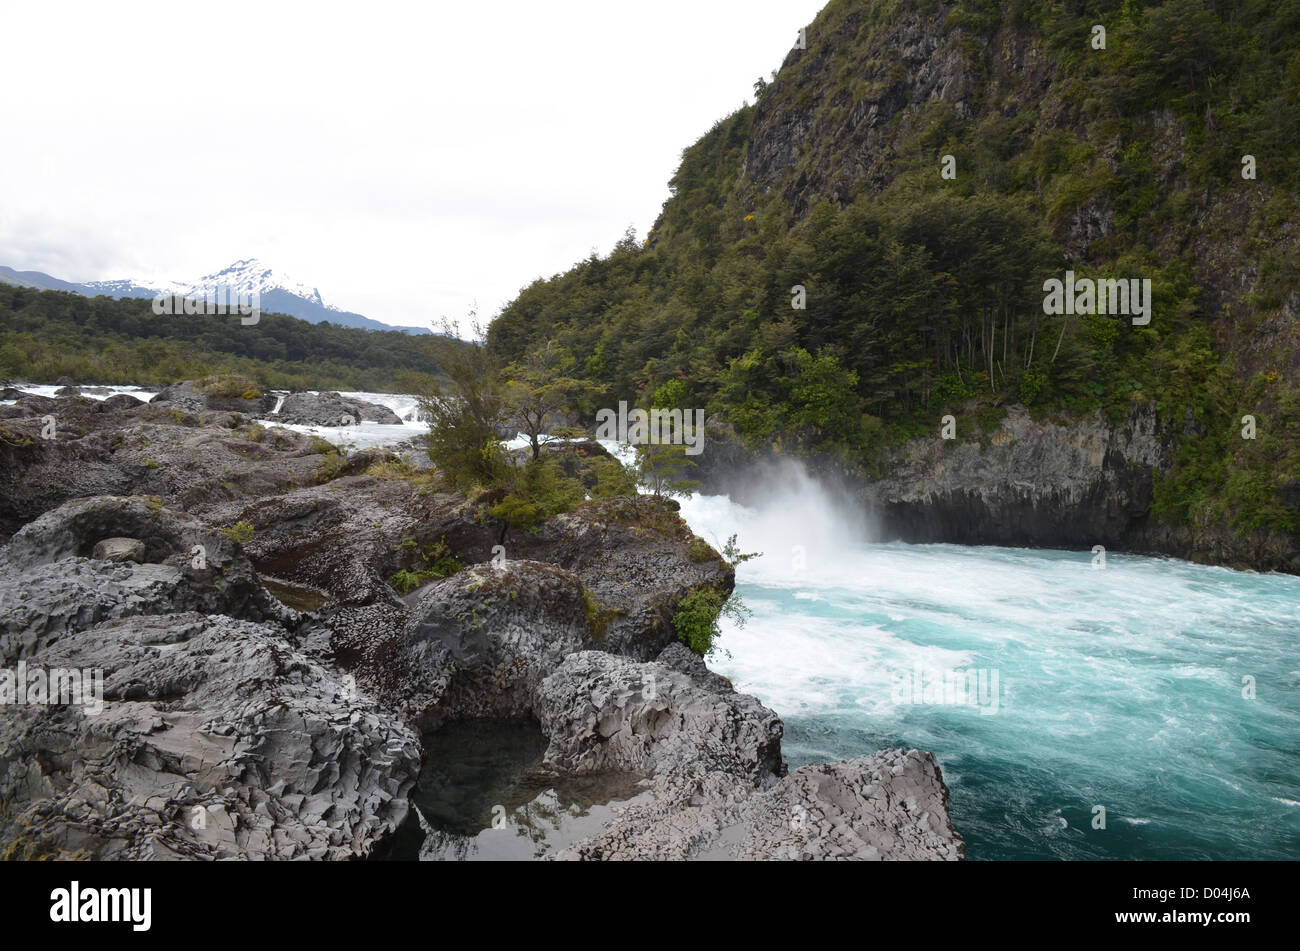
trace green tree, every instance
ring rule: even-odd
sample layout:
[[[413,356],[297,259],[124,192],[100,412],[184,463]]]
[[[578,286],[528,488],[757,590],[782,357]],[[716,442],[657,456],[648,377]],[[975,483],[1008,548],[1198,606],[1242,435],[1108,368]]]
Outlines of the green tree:
[[[421,399],[421,404],[428,416],[430,431],[425,440],[431,463],[455,486],[464,489],[477,485],[491,486],[500,481],[507,468],[506,454],[499,434],[504,415],[502,394],[497,383],[497,367],[491,354],[482,344],[482,327],[472,320],[473,339],[468,347],[455,345],[454,329],[444,321],[445,337],[433,343],[440,364],[449,381],[446,385],[435,384]]]

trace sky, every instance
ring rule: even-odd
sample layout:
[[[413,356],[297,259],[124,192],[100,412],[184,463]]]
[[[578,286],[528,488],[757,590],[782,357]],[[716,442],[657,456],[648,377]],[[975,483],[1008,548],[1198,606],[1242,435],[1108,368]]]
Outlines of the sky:
[[[252,256],[321,293],[326,303],[396,325],[429,326],[443,318],[492,317],[534,279],[557,274],[594,251],[605,255],[630,225],[643,238],[662,207],[683,149],[752,97],[755,79],[770,76],[827,0],[556,0],[552,2],[370,3],[68,3],[7,3],[0,85],[0,264],[68,280],[189,280]]]

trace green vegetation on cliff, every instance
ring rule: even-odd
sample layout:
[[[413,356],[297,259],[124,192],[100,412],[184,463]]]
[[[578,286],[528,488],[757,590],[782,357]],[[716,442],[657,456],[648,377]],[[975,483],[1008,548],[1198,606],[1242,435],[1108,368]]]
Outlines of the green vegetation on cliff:
[[[1101,0],[996,3],[991,0],[833,0],[807,29],[807,49],[791,51],[772,83],[757,83],[758,102],[720,121],[684,154],[662,214],[644,243],[629,233],[604,257],[593,255],[562,275],[530,285],[490,326],[489,347],[502,362],[517,361],[553,341],[575,358],[570,374],[602,387],[603,406],[625,398],[646,406],[663,387],[729,421],[745,442],[836,454],[866,468],[889,444],[938,429],[941,414],[956,414],[963,438],[975,438],[1007,403],[1025,403],[1037,413],[1104,413],[1117,422],[1137,405],[1152,404],[1181,436],[1177,467],[1157,490],[1156,516],[1184,524],[1223,519],[1242,530],[1294,531],[1300,524],[1293,493],[1300,482],[1300,292],[1300,241],[1300,3]],[[1042,282],[1072,269],[1082,278],[1150,279],[1154,311],[1149,325],[1135,327],[1127,315],[1047,316]],[[1240,438],[1245,414],[1257,420],[1257,439]],[[1106,49],[1093,48],[1094,24],[1106,28]]]

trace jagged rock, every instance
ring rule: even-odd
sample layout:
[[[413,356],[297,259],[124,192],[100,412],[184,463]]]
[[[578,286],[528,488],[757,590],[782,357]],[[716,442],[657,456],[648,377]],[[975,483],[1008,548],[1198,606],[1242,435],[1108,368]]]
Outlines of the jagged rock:
[[[296,615],[270,595],[236,544],[187,516],[139,498],[99,497],[66,504],[22,528],[0,551],[0,602],[6,606],[0,617],[0,632],[7,635],[2,653],[6,660],[35,656],[62,637],[102,620],[194,610],[252,620],[294,621]],[[138,539],[145,563],[132,566],[94,559],[96,547],[106,539]]]
[[[596,639],[589,623],[582,585],[574,575],[552,565],[532,562],[511,562],[502,569],[480,564],[428,586],[411,612],[374,610],[342,613],[331,619],[336,634],[331,644],[339,665],[355,673],[360,684],[414,725],[427,731],[456,718],[510,718],[533,713],[536,687],[570,654],[590,646]]]
[[[21,410],[24,415],[37,416],[48,414],[64,408],[70,400],[62,404],[57,399],[36,394],[22,394],[13,405]]]
[[[602,831],[556,854],[555,859],[614,860],[829,860],[964,860],[964,842],[951,825],[948,810],[949,794],[933,754],[895,749],[832,764],[802,767],[764,790],[726,773],[675,770],[656,778],[649,800],[628,804]]]
[[[216,393],[203,381],[182,381],[165,387],[150,400],[151,404],[179,409],[190,414],[199,414],[205,410],[237,412],[252,416],[260,416],[269,413],[276,403],[276,398],[273,394],[260,392],[255,389],[247,395],[221,395],[219,388]]]
[[[681,642],[668,645],[656,658],[656,662],[688,676],[701,686],[718,693],[733,692],[734,686],[729,679],[709,670],[704,658],[692,651]]]
[[[678,638],[669,621],[681,600],[693,591],[708,587],[727,595],[734,589],[734,569],[692,533],[679,516],[675,501],[641,498],[592,503],[550,519],[531,536],[517,537],[506,546],[508,556],[549,561],[574,572],[595,601],[605,633],[601,649],[642,660],[652,659]]]
[[[99,402],[87,399],[50,400],[51,408],[0,407],[9,412],[18,411],[23,417],[5,422],[13,436],[0,440],[0,537],[68,500],[103,495],[149,495],[186,509],[197,509],[229,499],[272,495],[315,481],[326,462],[320,446],[304,435],[280,428],[261,429],[229,411],[203,410],[197,417],[171,404],[142,404],[126,395]],[[54,438],[43,438],[45,413],[55,417]]]
[[[45,647],[36,659],[50,669],[103,671],[103,709],[76,704],[10,706],[0,721],[0,853],[15,857],[80,857],[104,859],[239,858],[350,858],[367,856],[403,822],[419,768],[419,743],[409,730],[307,656],[290,648],[273,628],[227,618],[176,614],[101,623]]]
[[[1075,426],[1035,421],[1023,407],[1012,407],[986,447],[974,441],[952,442],[935,437],[909,442],[890,461],[888,478],[871,484],[865,497],[887,537],[912,541],[1092,548],[1093,543],[1115,547],[1149,507],[1156,476],[1169,469],[1173,435],[1152,412],[1135,412],[1123,427],[1111,427],[1100,414]]]
[[[779,747],[784,728],[778,716],[750,696],[702,685],[690,676],[661,663],[640,663],[599,651],[586,651],[570,655],[539,686],[534,708],[543,730],[551,738],[542,766],[561,772],[583,773],[609,771],[639,772],[651,775],[670,770],[719,771],[755,784],[764,784],[785,772]]]
[[[339,605],[365,605],[373,602],[398,603],[386,580],[401,566],[406,544],[416,547],[439,539],[426,535],[422,506],[417,505],[407,484],[359,476],[345,476],[321,485],[254,501],[240,500],[197,508],[209,525],[229,525],[246,520],[257,532],[243,547],[260,573],[297,585],[310,587],[328,594]]]

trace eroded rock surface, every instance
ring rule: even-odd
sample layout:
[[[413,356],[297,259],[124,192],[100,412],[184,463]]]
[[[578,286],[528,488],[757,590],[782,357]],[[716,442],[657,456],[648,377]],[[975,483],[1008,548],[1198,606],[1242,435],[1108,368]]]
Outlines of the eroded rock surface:
[[[83,705],[12,706],[0,720],[0,800],[5,803],[6,820],[0,824],[0,850],[14,857],[91,857],[109,859],[223,858],[365,858],[406,818],[408,796],[420,769],[417,737],[397,720],[306,655],[289,647],[275,628],[224,617],[187,613],[106,621],[61,638],[34,658],[47,668],[103,670],[103,710]]]
[[[555,855],[556,859],[607,860],[955,860],[965,858],[964,842],[951,825],[948,813],[948,792],[932,754],[895,749],[836,763],[799,768],[766,790],[740,782],[727,773],[675,770],[656,778],[651,801],[629,805],[599,833]]]

